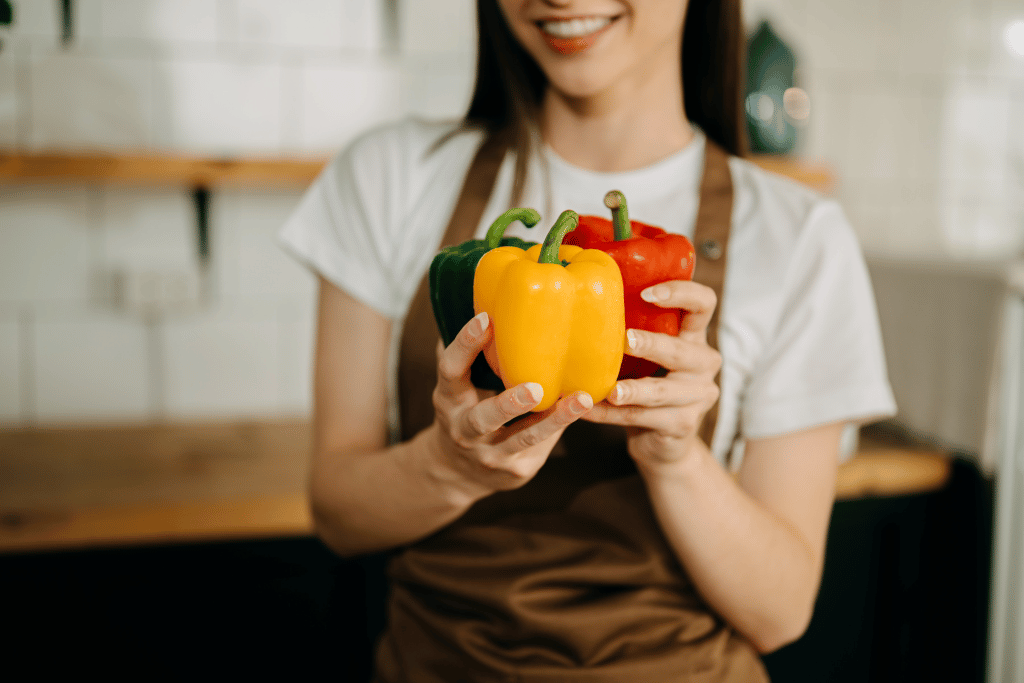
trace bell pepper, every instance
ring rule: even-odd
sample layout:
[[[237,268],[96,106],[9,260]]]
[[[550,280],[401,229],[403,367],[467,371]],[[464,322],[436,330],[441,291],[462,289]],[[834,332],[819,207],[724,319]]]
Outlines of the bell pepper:
[[[475,312],[488,312],[493,325],[493,340],[484,351],[486,359],[508,389],[526,381],[540,383],[545,394],[533,411],[538,412],[551,407],[559,398],[577,391],[586,391],[596,403],[606,398],[614,385],[625,345],[625,326],[622,279],[618,266],[610,256],[600,251],[561,244],[565,234],[577,227],[579,217],[575,211],[563,211],[542,244],[525,250],[514,247],[501,247],[485,252],[478,265],[473,286]]]
[[[489,250],[502,246],[526,249],[537,243],[525,241],[519,238],[503,236],[508,226],[518,219],[530,229],[540,221],[540,214],[532,208],[513,208],[505,212],[489,227],[485,239],[468,241],[441,249],[431,262],[429,273],[430,295],[433,311],[443,343],[447,347],[459,332],[474,316],[473,301],[473,277],[480,258]],[[483,357],[477,357],[471,369],[471,381],[479,388],[501,391],[503,386],[500,380],[492,371]]]
[[[681,309],[663,308],[642,300],[640,292],[651,285],[670,280],[688,280],[692,278],[695,262],[695,251],[689,239],[682,235],[669,233],[658,227],[630,220],[625,198],[621,192],[614,190],[607,193],[604,199],[605,204],[612,212],[612,220],[596,216],[582,216],[576,229],[566,236],[565,243],[588,249],[598,249],[610,255],[620,267],[624,287],[626,328],[678,335],[683,313]],[[619,379],[633,379],[655,375],[661,370],[660,366],[648,360],[624,354],[618,375]]]

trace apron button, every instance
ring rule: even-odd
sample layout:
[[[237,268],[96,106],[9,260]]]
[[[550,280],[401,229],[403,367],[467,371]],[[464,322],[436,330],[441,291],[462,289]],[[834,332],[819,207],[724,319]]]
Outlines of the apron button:
[[[701,242],[699,249],[701,256],[710,260],[718,260],[723,254],[723,250],[721,245],[717,240],[709,239]]]

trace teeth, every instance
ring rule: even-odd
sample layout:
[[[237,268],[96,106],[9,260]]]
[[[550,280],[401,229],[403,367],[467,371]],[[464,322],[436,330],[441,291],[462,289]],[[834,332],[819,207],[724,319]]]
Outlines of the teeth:
[[[611,21],[611,17],[588,17],[588,18],[554,21],[547,21],[541,22],[542,30],[558,38],[577,38],[591,34],[607,26]]]

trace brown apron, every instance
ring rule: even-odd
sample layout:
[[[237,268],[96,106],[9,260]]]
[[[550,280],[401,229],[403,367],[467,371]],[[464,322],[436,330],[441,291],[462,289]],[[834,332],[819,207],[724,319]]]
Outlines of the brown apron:
[[[480,501],[455,523],[401,551],[390,563],[389,625],[377,652],[377,681],[384,683],[519,682],[523,683],[716,682],[763,682],[769,680],[753,647],[705,606],[663,536],[627,447],[622,428],[580,422],[569,427],[538,474],[521,489],[497,493]],[[436,382],[436,329],[424,277],[408,313],[402,337],[399,382],[403,439],[408,439],[434,421],[431,395]],[[699,258],[694,278],[722,294],[733,194],[727,154],[708,139],[695,235]],[[471,165],[441,246],[471,240],[490,196],[506,147],[493,136],[480,147]],[[710,444],[718,411],[711,410],[700,434]],[[717,309],[708,331],[710,345],[717,345]]]

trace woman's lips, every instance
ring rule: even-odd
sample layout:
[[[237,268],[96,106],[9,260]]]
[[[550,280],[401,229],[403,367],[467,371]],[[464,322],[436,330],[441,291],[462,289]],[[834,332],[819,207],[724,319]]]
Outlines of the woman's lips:
[[[551,49],[560,54],[567,55],[576,54],[591,47],[599,36],[612,25],[617,17],[613,17],[595,30],[584,35],[576,35],[569,37],[562,37],[554,35],[544,29],[545,22],[538,22],[538,27],[542,36]]]

